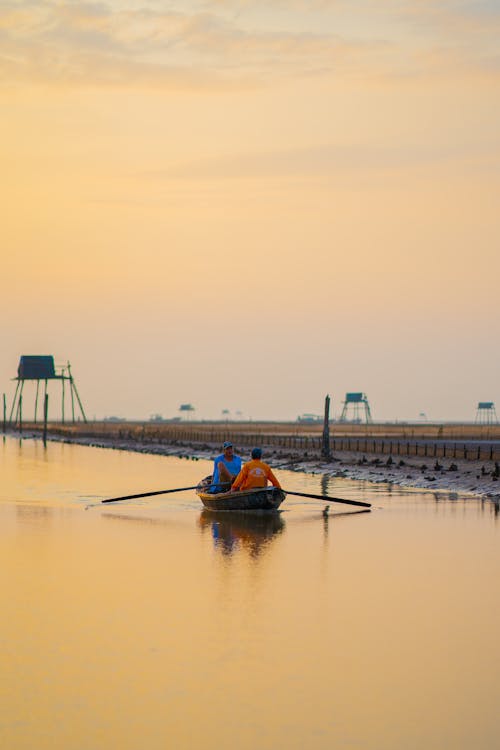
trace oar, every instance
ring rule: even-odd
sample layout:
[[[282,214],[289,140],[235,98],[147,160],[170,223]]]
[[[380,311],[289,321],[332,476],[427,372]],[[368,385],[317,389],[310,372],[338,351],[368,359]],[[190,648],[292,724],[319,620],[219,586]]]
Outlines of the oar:
[[[195,486],[163,490],[143,493],[107,499],[102,500],[101,503],[109,503],[127,500],[153,496],[158,495],[178,492],[196,489],[198,485]]]
[[[147,497],[164,494],[174,493],[178,492],[191,490],[196,489],[199,485],[188,487],[169,489],[163,490],[143,493],[107,499],[100,501],[102,503],[108,503],[140,498]],[[221,486],[224,484],[231,484],[229,483],[220,483],[216,486]]]
[[[282,489],[286,494],[321,500],[325,501],[334,502],[357,506],[371,508],[371,504],[365,502],[349,500],[326,496],[314,494],[290,491],[286,489]]]

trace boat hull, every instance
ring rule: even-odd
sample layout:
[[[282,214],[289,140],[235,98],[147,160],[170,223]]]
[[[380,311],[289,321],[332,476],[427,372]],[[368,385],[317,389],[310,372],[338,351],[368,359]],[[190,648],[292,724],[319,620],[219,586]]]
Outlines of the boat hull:
[[[285,492],[279,488],[271,487],[260,489],[247,490],[234,492],[214,493],[206,492],[207,484],[205,479],[198,487],[196,491],[201,501],[206,509],[216,511],[276,511],[284,500],[286,496]]]

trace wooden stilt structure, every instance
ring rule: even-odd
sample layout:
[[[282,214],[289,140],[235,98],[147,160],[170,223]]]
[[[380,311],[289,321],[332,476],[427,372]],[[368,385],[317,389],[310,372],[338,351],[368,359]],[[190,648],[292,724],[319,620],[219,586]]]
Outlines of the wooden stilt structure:
[[[71,396],[72,423],[75,423],[75,396],[79,407],[83,421],[88,422],[85,413],[71,370],[71,366],[69,362],[57,373],[53,356],[29,356],[23,355],[20,359],[18,370],[16,389],[9,417],[9,425],[14,427],[19,423],[21,429],[22,419],[22,397],[25,381],[36,381],[36,389],[34,415],[34,423],[37,418],[40,382],[44,382],[44,433],[46,429],[46,424],[48,416],[48,381],[57,380],[61,382],[62,399],[61,404],[61,414],[62,424],[65,420],[66,383],[68,383]]]

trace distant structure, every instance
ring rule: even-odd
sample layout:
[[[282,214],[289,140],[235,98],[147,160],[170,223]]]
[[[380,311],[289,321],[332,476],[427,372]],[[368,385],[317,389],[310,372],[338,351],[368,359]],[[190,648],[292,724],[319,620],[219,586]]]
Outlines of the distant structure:
[[[359,423],[363,421],[360,415],[363,410],[364,412],[364,419],[367,424],[373,422],[369,404],[366,394],[359,392],[346,393],[346,394],[340,419],[340,422],[345,422],[350,421]],[[350,420],[348,416],[349,409],[351,413]]]
[[[165,421],[162,415],[158,413],[157,413],[150,415],[150,422],[161,423]]]
[[[316,423],[321,422],[323,418],[319,415],[312,414],[308,413],[306,413],[297,417],[297,422],[302,423],[310,424],[311,423]]]
[[[498,421],[495,408],[494,402],[479,402],[477,407],[476,416],[475,422],[481,424],[498,424]]]
[[[75,423],[75,397],[77,401],[84,423],[87,419],[71,371],[71,367],[69,361],[56,372],[53,355],[21,355],[18,367],[18,375],[14,379],[17,383],[9,419],[9,423],[14,425],[22,420],[22,405],[23,391],[26,381],[36,382],[36,389],[34,413],[34,422],[37,423],[37,417],[40,383],[44,382],[44,404],[48,402],[48,381],[60,380],[62,388],[62,423],[65,423],[65,387],[68,382],[71,398],[71,406],[72,422]]]
[[[179,408],[180,413],[181,411],[181,415],[186,414],[188,419],[191,413],[195,411],[195,407],[191,404],[187,403],[188,404],[181,404]]]

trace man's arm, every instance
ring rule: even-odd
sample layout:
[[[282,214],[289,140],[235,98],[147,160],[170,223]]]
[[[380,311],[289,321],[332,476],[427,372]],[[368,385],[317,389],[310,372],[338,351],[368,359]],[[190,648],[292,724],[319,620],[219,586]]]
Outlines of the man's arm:
[[[268,468],[268,472],[267,477],[271,482],[274,486],[281,489],[281,486],[278,480],[270,468],[269,466]]]
[[[238,474],[231,487],[231,491],[235,491],[238,490],[243,483],[245,479],[248,472],[248,470],[246,464],[245,464]]]
[[[220,456],[218,456],[214,459],[214,463],[212,477],[212,484],[216,484],[219,480],[219,475],[218,464],[220,460]]]

